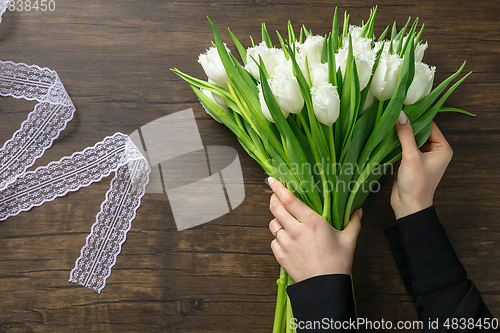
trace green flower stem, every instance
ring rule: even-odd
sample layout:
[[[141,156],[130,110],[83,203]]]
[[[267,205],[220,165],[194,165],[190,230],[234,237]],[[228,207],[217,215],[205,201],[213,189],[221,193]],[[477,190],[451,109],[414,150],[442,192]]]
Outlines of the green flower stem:
[[[350,273],[351,279],[351,287],[353,298],[354,303],[355,317],[358,318],[357,308],[357,304],[354,290],[354,284],[353,279],[352,272]]]
[[[337,173],[336,166],[336,154],[334,140],[334,133],[333,124],[328,128],[329,132],[329,141],[331,157],[331,162],[334,167],[333,169],[334,171],[334,175],[335,177]]]
[[[243,148],[252,156],[250,152],[254,154],[254,159],[261,165],[266,173],[274,177],[274,170],[272,165],[269,161],[269,160],[261,150],[248,138],[238,138],[239,141]]]
[[[350,218],[352,206],[356,195],[361,186],[366,179],[367,179],[378,163],[375,163],[369,162],[363,171],[359,176],[358,180],[357,180],[353,189],[350,194],[346,207],[345,213],[344,216],[344,220],[342,224],[342,230],[345,229]]]
[[[268,158],[266,153],[260,149],[254,144],[252,143],[251,148],[252,146],[252,151],[259,160],[261,165],[265,166],[265,171],[268,173],[272,173],[273,167],[272,169],[272,165],[269,162],[269,158]]]
[[[334,190],[333,188],[333,193],[332,198],[333,198],[332,202],[331,217],[331,223],[333,227],[337,230],[340,230],[342,224],[341,221],[339,209],[339,195],[340,197],[338,182],[336,182]]]
[[[244,132],[245,130],[245,128],[242,122],[241,123],[241,119],[237,112],[235,112],[234,117],[237,124],[239,128],[241,128]]]
[[[291,320],[293,317],[292,311],[291,304],[289,297],[287,295],[286,310],[286,319],[285,324],[286,322],[286,333],[293,333],[297,331],[293,329],[292,328],[290,324]]]
[[[325,195],[322,217],[326,219],[330,224],[332,224],[331,217],[331,205],[332,207],[331,199],[331,195],[332,191],[330,191],[328,181],[325,180],[324,185],[325,183],[326,188],[324,191],[324,197]]]
[[[337,190],[336,185],[332,184],[333,187],[330,192],[331,194],[331,202],[329,205],[329,215],[327,219],[334,228],[338,228],[336,221],[340,219],[338,211],[338,197],[337,199],[338,194]],[[334,179],[337,183],[337,166],[335,145],[334,136],[334,129],[332,124],[329,128],[329,141],[332,167],[333,171],[333,175],[332,179]]]
[[[323,208],[322,217],[331,223],[330,220],[330,205],[331,207],[330,198],[330,192],[328,188],[328,182],[324,173],[323,165],[321,162],[321,158],[317,155],[316,151],[313,151],[316,161],[318,165],[318,170],[320,174],[321,180],[323,184],[323,196],[324,194],[323,203]],[[313,141],[311,133],[303,116],[300,112],[297,116],[299,120],[302,124],[305,130],[308,141],[311,147],[313,146]]]
[[[328,191],[328,183],[325,175],[324,174],[322,164],[317,161],[321,179],[324,187],[323,191],[324,195],[324,199],[322,217],[330,222],[329,216],[330,214],[330,195]],[[297,116],[300,122],[303,126],[306,133],[306,136],[311,147],[313,146],[313,142],[312,138],[311,133],[303,116],[300,112]],[[316,159],[317,160],[316,154],[314,154]]]
[[[390,141],[386,141],[382,143],[382,147],[374,156],[370,158],[370,162],[368,162],[365,168],[359,176],[353,189],[349,197],[346,207],[343,224],[343,230],[347,225],[348,221],[349,221],[353,203],[357,193],[361,187],[364,181],[368,179],[368,178],[374,170],[391,150],[389,147],[391,143]]]
[[[283,317],[281,321],[282,324],[280,332],[286,332],[286,311],[287,313],[286,308],[286,300],[288,299],[285,299],[285,310],[283,314]]]
[[[287,155],[288,159],[290,159],[290,154],[287,143],[286,137],[282,136],[281,135],[281,139],[285,154]]]
[[[246,136],[243,138],[241,138],[250,151],[257,157],[260,164],[268,174],[272,174],[272,170],[273,170],[272,166],[269,162],[269,157],[268,159],[267,154],[260,145],[256,145],[255,142],[259,139],[255,137],[256,134],[250,130],[247,134],[251,137]],[[240,116],[235,112],[234,117],[236,122],[241,131],[246,134],[245,131],[245,127],[241,121]]]
[[[252,151],[256,156],[259,160],[262,167],[263,166],[266,172],[267,173],[272,175],[273,173],[273,169],[272,165],[268,162],[268,159],[264,156],[262,151],[258,149],[257,148],[254,144],[251,148],[255,148]]]
[[[288,280],[288,276],[286,272],[283,267],[280,267],[280,276],[276,283],[277,283],[278,287],[277,298],[274,323],[273,328],[273,333],[281,333],[281,329],[282,325],[283,315],[285,308],[285,303],[287,295],[286,294],[286,288]]]
[[[331,194],[329,190],[328,182],[324,173],[323,165],[318,161],[318,170],[320,174],[321,180],[323,184],[323,194],[324,198],[323,203],[323,208],[322,217],[331,223],[330,220],[330,194]]]
[[[297,119],[298,117],[299,122],[303,127],[310,146],[312,147],[313,141],[312,143],[312,138],[310,130],[301,112],[297,114]]]
[[[379,101],[378,109],[376,118],[375,125],[378,123],[382,115],[383,111],[384,101]]]
[[[255,124],[252,120],[247,111],[243,106],[236,93],[231,83],[229,83],[228,86],[230,92],[235,102],[245,118],[245,120],[249,123],[256,133],[259,133],[258,129],[257,129]]]
[[[294,333],[297,331],[294,329],[292,329],[290,324],[293,317],[293,312],[291,306],[291,302],[287,294],[286,303],[286,332],[289,333]],[[293,280],[288,275],[287,282],[287,286],[294,284]]]

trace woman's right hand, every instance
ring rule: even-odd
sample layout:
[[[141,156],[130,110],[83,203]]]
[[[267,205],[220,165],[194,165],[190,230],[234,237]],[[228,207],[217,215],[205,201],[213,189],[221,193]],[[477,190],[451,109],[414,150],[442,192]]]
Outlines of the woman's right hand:
[[[394,181],[391,198],[391,205],[395,213],[396,218],[398,219],[417,212],[433,205],[433,201],[434,193],[452,157],[453,153],[452,149],[435,123],[432,123],[432,129],[427,142],[419,150],[416,144],[412,127],[406,115],[403,110],[396,124],[396,129],[402,148],[402,160]]]

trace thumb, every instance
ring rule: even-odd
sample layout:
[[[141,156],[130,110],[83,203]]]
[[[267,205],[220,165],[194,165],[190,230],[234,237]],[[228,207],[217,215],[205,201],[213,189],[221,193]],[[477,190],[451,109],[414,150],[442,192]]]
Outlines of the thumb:
[[[361,229],[361,226],[362,208],[355,210],[351,216],[351,217],[348,224],[344,230],[343,233],[347,235],[350,239],[356,242],[359,233]]]
[[[414,136],[413,129],[406,114],[402,110],[396,124],[396,131],[402,147],[402,156],[404,160],[406,155],[406,157],[420,153],[416,144]]]

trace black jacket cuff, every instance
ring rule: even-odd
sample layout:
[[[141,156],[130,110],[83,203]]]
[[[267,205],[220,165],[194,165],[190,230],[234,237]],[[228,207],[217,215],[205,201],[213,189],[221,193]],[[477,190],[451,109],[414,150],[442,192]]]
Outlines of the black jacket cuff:
[[[458,258],[438,218],[433,206],[397,220],[395,226],[384,231],[387,237],[397,265],[408,293],[419,296],[451,285],[467,278],[465,270]]]
[[[313,277],[287,287],[287,292],[291,302],[294,317],[296,322],[315,321],[327,321],[330,323],[333,321],[348,322],[350,319],[356,321],[354,302],[352,288],[351,276],[343,274],[332,274]],[[297,332],[322,332],[322,330],[302,330],[298,329]],[[346,332],[350,330],[343,330]]]

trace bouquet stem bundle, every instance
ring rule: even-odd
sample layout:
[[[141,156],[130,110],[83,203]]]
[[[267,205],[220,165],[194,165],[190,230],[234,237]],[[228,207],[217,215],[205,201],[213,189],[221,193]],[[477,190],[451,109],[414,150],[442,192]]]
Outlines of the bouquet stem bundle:
[[[421,62],[426,46],[421,40],[423,25],[417,33],[418,18],[410,27],[410,18],[400,31],[393,24],[389,39],[385,40],[390,29],[389,25],[377,40],[374,35],[374,24],[377,8],[373,8],[367,22],[358,27],[349,25],[349,16],[345,13],[343,29],[341,33],[337,9],[334,14],[332,31],[324,36],[315,36],[303,26],[297,39],[290,21],[286,40],[277,32],[281,48],[274,48],[265,24],[262,25],[262,43],[246,49],[229,29],[230,35],[241,58],[242,65],[226,46],[213,22],[209,19],[215,39],[213,46],[200,56],[199,61],[208,76],[208,82],[195,78],[176,69],[172,70],[189,84],[209,114],[232,131],[248,154],[260,164],[267,174],[281,181],[300,199],[338,230],[345,228],[353,211],[361,206],[380,178],[401,156],[401,147],[394,125],[403,110],[412,124],[418,147],[424,144],[429,135],[433,118],[441,111],[455,111],[471,115],[467,111],[442,107],[445,101],[470,73],[464,76],[449,88],[451,82],[461,74],[466,62],[454,74],[432,89],[435,69]],[[281,267],[273,332],[291,332],[290,321],[293,316],[285,288],[293,282]]]

